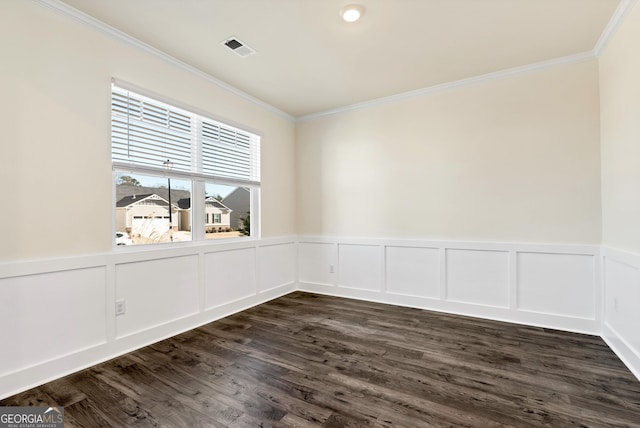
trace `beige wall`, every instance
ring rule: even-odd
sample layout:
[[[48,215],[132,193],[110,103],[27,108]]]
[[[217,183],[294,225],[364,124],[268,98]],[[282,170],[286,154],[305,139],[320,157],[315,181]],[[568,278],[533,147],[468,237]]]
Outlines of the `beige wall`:
[[[441,93],[334,115],[301,123],[296,127],[298,195],[298,232],[302,234],[412,238],[431,238],[503,241],[562,242],[599,244],[601,231],[598,70],[597,61],[593,60],[524,74]]]
[[[640,7],[636,4],[606,48],[600,59],[601,125],[602,167],[603,245],[640,253],[640,54]]]
[[[114,77],[262,132],[262,236],[275,236],[295,233],[294,146],[294,124],[252,103],[156,58],[31,1],[5,0],[0,3],[0,94],[0,123],[2,128],[0,166],[0,179],[3,186],[3,203],[12,210],[0,209],[0,224],[10,225],[1,232],[0,261],[48,257],[109,251],[112,244],[112,184],[110,150],[110,79]],[[2,218],[10,212],[19,212],[19,218]]]
[[[110,80],[115,77],[262,132],[262,235],[275,236],[295,233],[354,236],[548,242],[600,243],[601,228],[598,69],[597,61],[566,65],[431,95],[295,124],[178,68],[32,2],[9,0],[0,3],[0,90],[3,95],[0,116],[3,131],[0,177],[5,186],[4,202],[20,214],[18,222],[0,217],[0,224],[11,224],[3,233],[0,260],[14,260],[109,251],[111,247],[112,201],[110,151]],[[629,119],[620,127],[621,118],[631,117],[628,105],[638,111],[637,95],[633,106],[632,90],[637,91],[637,60],[631,55],[634,23],[638,22],[638,7],[603,55],[601,63],[605,241],[623,248],[638,248],[640,230],[630,221],[640,210],[638,199],[628,201],[639,180],[635,148],[630,136],[637,131]]]

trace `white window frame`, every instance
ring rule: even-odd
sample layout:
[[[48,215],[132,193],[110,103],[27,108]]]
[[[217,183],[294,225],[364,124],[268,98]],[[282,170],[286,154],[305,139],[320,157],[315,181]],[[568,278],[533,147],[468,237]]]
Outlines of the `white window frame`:
[[[253,166],[258,168],[258,180],[249,180],[217,176],[196,171],[175,171],[127,162],[112,160],[112,236],[114,248],[120,249],[124,246],[116,246],[115,242],[116,222],[116,178],[118,174],[134,174],[155,176],[163,178],[172,178],[191,181],[191,241],[130,246],[134,248],[147,247],[151,245],[177,245],[182,246],[191,243],[213,243],[222,241],[226,242],[236,240],[259,239],[261,230],[260,223],[260,205],[261,182],[259,178],[259,171],[261,160],[258,149],[258,164]],[[205,239],[206,220],[205,215],[205,183],[211,183],[232,186],[242,186],[250,189],[250,213],[251,217],[250,236],[245,236],[215,239]],[[118,79],[112,79],[112,85],[168,106],[177,109],[199,116],[204,119],[252,135],[258,139],[257,143],[259,148],[262,137],[261,133],[248,127],[220,118],[196,108],[155,93]],[[198,153],[202,151],[199,147],[193,148],[194,142],[192,138],[192,162],[200,162]]]

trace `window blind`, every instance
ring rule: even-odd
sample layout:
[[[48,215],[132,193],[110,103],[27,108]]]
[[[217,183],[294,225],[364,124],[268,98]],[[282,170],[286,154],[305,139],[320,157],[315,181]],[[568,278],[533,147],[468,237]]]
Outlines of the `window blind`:
[[[112,160],[135,166],[141,166],[164,171],[164,161],[169,160],[173,163],[172,170],[210,177],[258,183],[260,182],[260,137],[236,128],[164,103],[113,85],[112,90]]]

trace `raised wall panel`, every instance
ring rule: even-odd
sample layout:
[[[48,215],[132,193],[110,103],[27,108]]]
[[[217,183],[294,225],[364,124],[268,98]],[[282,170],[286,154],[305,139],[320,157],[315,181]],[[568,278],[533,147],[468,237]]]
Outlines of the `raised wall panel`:
[[[5,374],[106,342],[105,301],[106,272],[104,267],[91,268],[31,275],[0,279],[0,301],[3,307],[0,316],[0,374]]]
[[[212,308],[256,294],[255,256],[256,252],[254,247],[234,250],[217,252],[205,254],[205,308]]]
[[[509,303],[509,253],[500,251],[470,250],[446,249],[446,258],[447,299],[453,301],[500,307],[508,307]]]
[[[635,266],[607,257],[604,264],[605,306],[605,321],[616,333],[636,355],[640,360],[640,269]],[[640,370],[640,366],[635,369]]]
[[[334,283],[337,270],[337,257],[336,250],[337,246],[335,244],[302,242],[298,244],[298,278],[300,282],[304,282],[327,285],[333,285]],[[334,273],[330,272],[333,265]]]
[[[265,301],[295,288],[296,266],[299,270],[299,288],[303,290],[419,308],[596,334],[600,331],[600,319],[586,319],[586,293],[580,297],[583,306],[563,306],[564,299],[547,300],[556,279],[561,284],[575,285],[600,270],[599,250],[591,246],[533,244],[364,239],[346,240],[310,237],[296,245],[292,237],[196,246],[129,251],[116,251],[112,254],[0,265],[0,301],[7,302],[0,313],[0,343],[11,343],[16,346],[0,346],[0,396],[7,396],[55,376],[62,375],[162,338]],[[640,316],[634,309],[640,306],[640,257],[621,255],[623,262],[605,257],[605,287],[606,297],[605,338],[628,365],[640,374],[640,335],[635,327],[640,324]],[[115,299],[126,299],[126,314],[115,317]],[[562,292],[574,295],[580,289],[569,287]],[[335,275],[327,274],[331,263],[335,268]],[[594,304],[599,308],[601,298],[598,294]],[[46,296],[46,300],[34,300],[34,296]],[[442,291],[447,291],[446,299],[440,299]]]
[[[116,266],[116,300],[126,300],[126,314],[116,317],[117,336],[121,337],[166,323],[198,312],[198,255],[193,255],[162,259],[121,264]]]
[[[258,291],[260,292],[272,289],[277,287],[295,282],[295,263],[296,257],[295,252],[296,246],[292,243],[272,245],[258,247]]]
[[[349,288],[377,291],[381,291],[381,267],[380,247],[372,245],[340,244],[338,249],[339,271],[339,286]]]
[[[435,298],[439,298],[440,278],[440,269],[439,250],[430,248],[402,247],[388,246],[385,251],[386,253],[386,292],[414,296]]]
[[[593,319],[595,318],[595,257],[590,255],[555,254],[533,253],[522,252],[517,254],[517,284],[518,308],[522,310]]]

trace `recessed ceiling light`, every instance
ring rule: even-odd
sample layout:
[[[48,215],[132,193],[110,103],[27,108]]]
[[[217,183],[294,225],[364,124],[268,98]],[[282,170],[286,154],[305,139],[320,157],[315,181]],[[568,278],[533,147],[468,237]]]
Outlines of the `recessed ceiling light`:
[[[344,21],[349,22],[354,22],[360,19],[364,12],[364,8],[360,5],[355,4],[351,4],[346,6],[340,10],[340,15]]]

